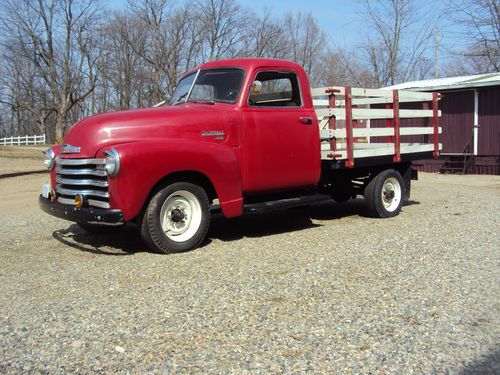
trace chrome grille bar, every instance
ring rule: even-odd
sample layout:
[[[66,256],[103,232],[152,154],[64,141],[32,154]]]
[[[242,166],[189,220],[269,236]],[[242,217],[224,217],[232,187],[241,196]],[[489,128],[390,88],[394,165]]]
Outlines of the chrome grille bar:
[[[59,176],[60,174],[67,175],[77,176],[82,175],[91,175],[95,176],[106,177],[107,175],[106,171],[103,169],[66,169],[58,167],[56,168],[56,172]]]
[[[56,182],[60,184],[71,185],[88,185],[100,187],[108,187],[108,183],[107,180],[103,180],[83,179],[75,179],[65,178],[58,176],[56,178]]]
[[[105,159],[103,158],[77,159],[65,159],[58,157],[56,159],[56,164],[59,165],[73,166],[90,165],[105,165]]]
[[[88,202],[90,206],[91,206],[108,209],[110,206],[108,202],[90,199],[89,198]],[[68,205],[74,206],[74,199],[71,199],[62,197],[58,197],[57,200],[60,203]]]
[[[55,160],[56,164],[56,179],[57,185],[56,189],[57,197],[57,201],[63,204],[74,206],[75,202],[74,198],[78,194],[84,196],[87,203],[90,207],[110,208],[107,175],[105,168],[105,158],[99,158],[77,159],[57,157]]]
[[[75,196],[79,194],[86,196],[91,196],[105,198],[109,198],[109,193],[104,191],[92,190],[79,190],[69,189],[58,186],[56,189],[56,192],[63,195]]]

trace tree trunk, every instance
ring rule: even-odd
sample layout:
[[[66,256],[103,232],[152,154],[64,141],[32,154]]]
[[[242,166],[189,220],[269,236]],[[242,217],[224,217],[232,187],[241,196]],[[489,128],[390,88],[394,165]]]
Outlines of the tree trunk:
[[[64,140],[65,120],[64,115],[58,114],[56,119],[55,130],[55,143],[58,144],[62,144]]]

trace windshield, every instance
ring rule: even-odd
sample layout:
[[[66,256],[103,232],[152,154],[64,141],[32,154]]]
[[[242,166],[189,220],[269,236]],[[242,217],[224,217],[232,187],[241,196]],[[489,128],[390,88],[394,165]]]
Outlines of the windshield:
[[[182,79],[179,83],[174,93],[170,104],[175,105],[184,102],[220,102],[235,103],[239,95],[243,80],[244,73],[241,69],[233,68],[224,68],[220,69],[209,69],[201,70],[197,73],[194,73]]]
[[[180,80],[174,92],[170,101],[170,105],[174,105],[181,102],[184,102],[192,86],[194,80],[196,76],[196,73],[193,73],[189,75]]]

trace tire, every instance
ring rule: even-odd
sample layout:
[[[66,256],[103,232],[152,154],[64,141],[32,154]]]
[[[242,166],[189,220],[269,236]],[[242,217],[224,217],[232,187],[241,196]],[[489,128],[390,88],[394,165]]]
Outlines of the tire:
[[[352,198],[352,192],[347,191],[343,190],[337,190],[339,191],[334,191],[331,195],[332,199],[336,202],[338,203],[342,203],[346,202]]]
[[[373,178],[366,186],[364,196],[371,216],[381,218],[385,218],[397,216],[401,209],[405,196],[403,179],[399,172],[392,169],[388,169],[383,171]]]
[[[353,190],[351,180],[345,179],[334,180],[331,195],[332,199],[338,203],[342,203],[346,202],[352,198],[353,194]]]
[[[181,252],[193,249],[199,246],[204,239],[208,230],[210,219],[208,195],[200,186],[185,182],[178,182],[167,186],[156,193],[150,200],[140,223],[141,236],[151,250],[167,254],[177,252]]]
[[[124,225],[118,225],[114,226],[110,225],[95,224],[81,223],[77,223],[78,226],[86,232],[90,234],[107,234],[114,233],[122,229]]]

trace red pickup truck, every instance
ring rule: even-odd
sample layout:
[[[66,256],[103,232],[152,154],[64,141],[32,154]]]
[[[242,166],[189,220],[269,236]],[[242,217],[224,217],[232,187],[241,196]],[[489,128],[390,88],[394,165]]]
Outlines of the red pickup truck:
[[[251,212],[302,205],[327,199],[342,201],[362,194],[373,216],[390,217],[398,214],[403,202],[409,198],[412,160],[437,155],[440,146],[437,140],[439,132],[436,94],[341,87],[310,88],[307,75],[301,66],[289,61],[250,58],[223,60],[204,64],[182,76],[168,104],[151,108],[99,114],[79,121],[68,130],[64,143],[45,150],[45,163],[50,171],[50,182],[45,184],[39,200],[41,208],[49,214],[78,223],[86,231],[96,233],[117,229],[127,222],[137,223],[141,236],[151,249],[166,253],[188,250],[199,246],[206,236],[212,212],[219,208],[227,219]],[[423,109],[400,109],[400,102],[427,102]],[[425,118],[425,126],[415,127],[404,126],[404,119]],[[424,142],[401,143],[401,137],[425,137]]]

